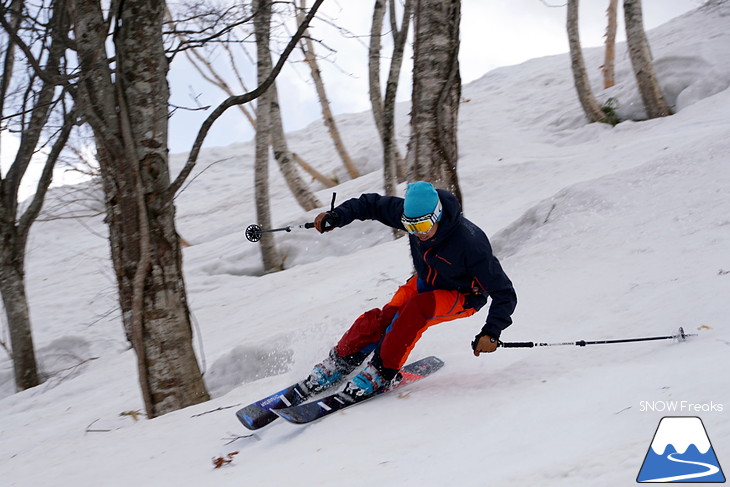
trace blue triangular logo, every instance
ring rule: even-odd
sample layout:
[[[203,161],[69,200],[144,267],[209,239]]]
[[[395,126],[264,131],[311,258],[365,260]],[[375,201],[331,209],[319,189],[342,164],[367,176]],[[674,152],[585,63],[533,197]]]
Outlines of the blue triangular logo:
[[[662,483],[676,482],[719,483],[724,483],[726,480],[703,423],[699,417],[664,417],[660,421],[637,478],[637,482]]]

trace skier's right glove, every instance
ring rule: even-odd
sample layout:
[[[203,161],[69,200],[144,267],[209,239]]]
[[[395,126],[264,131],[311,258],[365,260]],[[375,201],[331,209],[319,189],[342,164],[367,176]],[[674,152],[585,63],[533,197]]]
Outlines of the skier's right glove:
[[[321,213],[315,218],[314,223],[315,228],[321,233],[324,233],[330,231],[339,226],[340,217],[335,211],[331,211]]]

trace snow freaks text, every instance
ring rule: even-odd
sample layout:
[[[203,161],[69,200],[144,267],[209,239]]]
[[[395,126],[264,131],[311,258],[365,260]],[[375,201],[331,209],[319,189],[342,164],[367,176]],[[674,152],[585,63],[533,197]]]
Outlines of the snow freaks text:
[[[725,406],[721,403],[716,403],[713,401],[702,403],[680,400],[659,400],[655,401],[640,401],[639,412],[665,412],[678,413],[723,412]]]

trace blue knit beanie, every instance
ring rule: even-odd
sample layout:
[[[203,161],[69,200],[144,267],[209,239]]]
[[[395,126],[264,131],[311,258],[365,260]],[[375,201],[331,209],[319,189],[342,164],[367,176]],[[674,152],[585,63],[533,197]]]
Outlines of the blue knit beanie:
[[[439,202],[438,194],[432,184],[424,181],[419,181],[414,183],[410,183],[407,188],[405,194],[404,215],[408,218],[416,218],[430,214],[434,212]],[[437,217],[440,219],[440,215]]]

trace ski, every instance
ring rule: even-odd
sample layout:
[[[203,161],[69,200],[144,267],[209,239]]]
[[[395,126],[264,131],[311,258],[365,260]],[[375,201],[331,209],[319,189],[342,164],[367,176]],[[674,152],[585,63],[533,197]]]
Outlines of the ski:
[[[257,430],[269,424],[280,417],[271,410],[274,408],[282,408],[294,406],[300,404],[309,398],[310,394],[306,387],[301,382],[292,385],[284,389],[246,406],[236,412],[236,416],[245,427],[251,430]]]
[[[334,413],[382,394],[387,393],[419,380],[437,371],[444,365],[443,361],[433,355],[404,366],[400,371],[401,377],[399,381],[390,387],[372,395],[359,398],[354,398],[341,392],[335,393],[317,400],[284,407],[274,408],[271,411],[289,422],[297,424],[306,424]]]
[[[307,387],[304,381],[299,382],[244,407],[237,411],[236,415],[240,422],[246,427],[251,430],[257,430],[269,424],[280,417],[271,410],[276,409],[290,407],[300,404],[320,394],[326,390],[337,385],[344,380],[344,376],[341,380],[328,385],[323,389],[315,393],[311,392]]]

